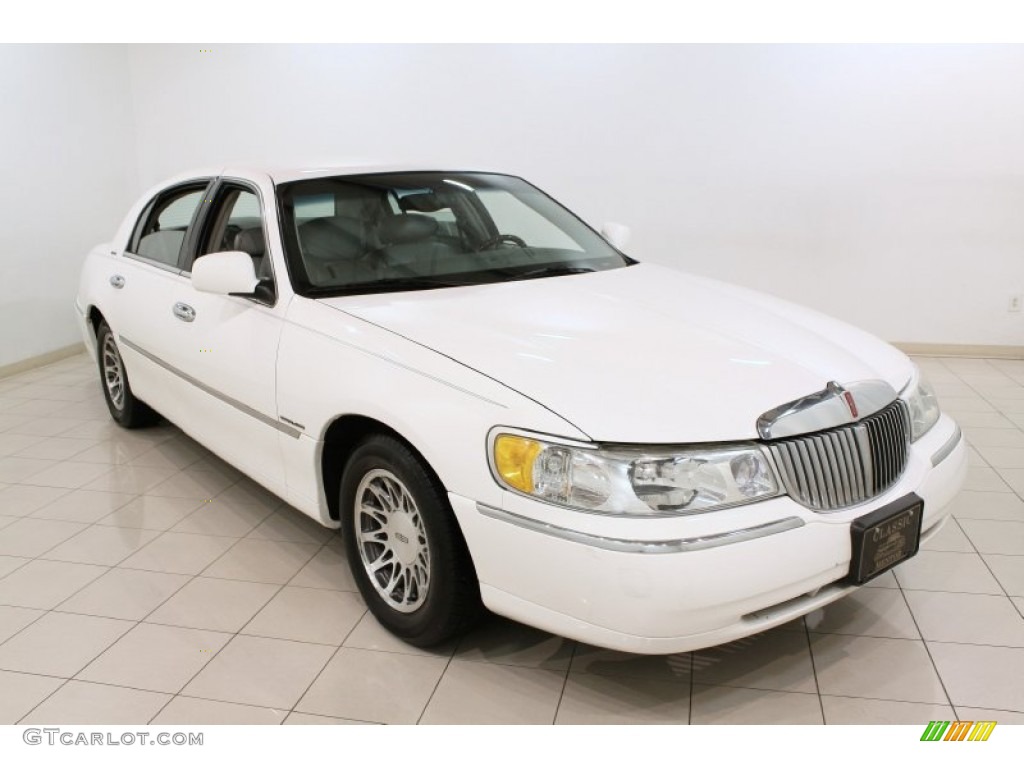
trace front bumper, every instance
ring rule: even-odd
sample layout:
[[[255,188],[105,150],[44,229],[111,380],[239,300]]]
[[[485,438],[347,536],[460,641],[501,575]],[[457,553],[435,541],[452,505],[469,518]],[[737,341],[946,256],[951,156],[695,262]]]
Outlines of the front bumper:
[[[967,466],[966,448],[955,423],[945,415],[927,435],[911,446],[906,469],[894,486],[872,502],[831,513],[816,513],[786,497],[718,512],[673,519],[624,519],[565,510],[506,493],[500,510],[451,493],[450,497],[476,565],[483,601],[494,612],[552,632],[599,646],[640,653],[672,653],[717,645],[782,624],[835,600],[856,588],[843,583],[851,565],[850,521],[914,491],[925,501],[921,542],[935,534],[948,517],[948,505],[962,486]]]

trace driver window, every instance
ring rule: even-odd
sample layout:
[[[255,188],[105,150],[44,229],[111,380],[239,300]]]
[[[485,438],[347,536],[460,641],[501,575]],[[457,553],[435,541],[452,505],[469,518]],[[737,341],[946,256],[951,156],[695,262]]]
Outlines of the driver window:
[[[222,188],[209,219],[210,224],[207,228],[197,253],[197,259],[207,254],[228,251],[243,251],[252,258],[257,276],[263,285],[272,285],[273,275],[271,260],[266,250],[263,220],[259,199],[255,193],[245,188],[229,186]]]
[[[263,229],[261,212],[257,196],[250,191],[236,188],[229,188],[222,193],[212,217],[212,222],[199,252],[199,256],[215,252],[243,250],[255,258],[261,258],[264,251],[262,241]],[[258,239],[259,243],[253,242]]]

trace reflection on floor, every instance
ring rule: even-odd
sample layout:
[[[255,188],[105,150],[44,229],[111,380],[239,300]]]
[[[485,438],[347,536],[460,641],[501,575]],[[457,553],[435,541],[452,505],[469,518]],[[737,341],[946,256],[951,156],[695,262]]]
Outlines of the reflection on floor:
[[[80,356],[0,381],[0,723],[694,723],[925,723],[933,719],[1024,720],[1024,361],[919,358],[947,410],[959,420],[972,445],[969,484],[955,504],[955,519],[916,559],[841,602],[774,631],[721,647],[667,657],[637,657],[594,649],[496,618],[451,646],[427,652],[404,645],[380,629],[355,591],[338,538],[243,477],[169,425],[128,433],[109,421],[92,363]]]

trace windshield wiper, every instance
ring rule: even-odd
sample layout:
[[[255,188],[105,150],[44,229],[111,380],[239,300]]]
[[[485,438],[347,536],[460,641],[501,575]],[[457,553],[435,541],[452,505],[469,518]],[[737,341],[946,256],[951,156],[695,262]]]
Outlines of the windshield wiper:
[[[368,293],[394,292],[463,286],[467,283],[449,281],[426,277],[407,277],[403,278],[385,279],[339,286],[315,286],[307,290],[310,296],[335,296]]]
[[[513,279],[522,279],[526,278],[558,276],[565,275],[586,273],[598,271],[594,268],[590,267],[563,265],[550,265],[519,272],[512,272],[507,275]]]

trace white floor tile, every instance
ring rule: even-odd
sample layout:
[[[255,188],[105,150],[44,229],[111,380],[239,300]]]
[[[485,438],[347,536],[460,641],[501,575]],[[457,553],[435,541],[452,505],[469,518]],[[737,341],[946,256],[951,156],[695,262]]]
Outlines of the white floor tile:
[[[273,725],[280,724],[288,713],[288,709],[273,709],[181,696],[176,696],[150,723],[154,725]]]
[[[1009,596],[1024,597],[1024,556],[992,555],[982,555],[983,558],[1003,589]]]
[[[115,642],[133,626],[132,622],[113,619],[51,612],[45,615],[8,640],[0,646],[0,669],[61,677],[71,677]]]
[[[162,534],[120,564],[122,567],[194,575],[198,574],[236,543],[237,539],[189,534],[180,534],[168,532]]]
[[[807,633],[781,630],[776,629],[712,648],[693,652],[693,681],[701,684],[810,693],[817,692]],[[875,590],[886,595],[891,590]]]
[[[22,725],[49,724],[53,723],[99,725],[139,725],[147,723],[170,699],[170,695],[106,685],[71,680],[33,710],[21,721]]]
[[[64,680],[57,677],[46,677],[34,674],[19,673],[0,670],[0,690],[4,691],[0,699],[0,724],[11,725],[15,724],[48,696],[64,683]]]
[[[826,723],[830,725],[910,725],[921,726],[933,720],[947,720],[952,721],[957,719],[952,707],[948,705],[915,703],[824,695],[821,698]]]
[[[242,634],[338,646],[342,643],[366,612],[366,606],[358,595],[346,592],[286,586],[279,591],[242,630]]]
[[[279,589],[277,585],[200,577],[196,577],[148,617],[149,622],[169,625],[236,633],[251,620]]]
[[[33,560],[0,579],[0,604],[35,608],[47,610],[51,609],[104,574],[108,569],[102,566],[42,560]]]
[[[1007,597],[1002,595],[984,595],[955,593],[906,591],[906,597],[925,640],[997,646],[1011,646],[1024,648],[1024,620]]]
[[[851,636],[811,634],[811,644],[820,694],[940,704],[947,703],[943,687],[922,641],[913,640]]]
[[[183,694],[193,696],[277,709],[291,709],[323,668],[336,649],[330,646],[237,635],[221,652],[184,690]]]
[[[575,643],[564,638],[499,617],[488,617],[478,628],[470,632],[459,641],[454,658],[465,661],[475,661],[558,670],[568,670]]]
[[[0,554],[19,557],[38,557],[85,529],[84,524],[29,518],[22,518],[0,530]]]
[[[65,612],[76,613],[137,621],[144,618],[184,586],[189,580],[188,576],[147,571],[113,568],[60,604],[56,609]]]
[[[299,712],[373,722],[412,724],[417,722],[448,664],[449,659],[341,648],[294,708]]]
[[[77,675],[78,679],[166,693],[177,693],[205,666],[209,663],[230,639],[230,634],[142,623],[133,628]]]
[[[1024,667],[1024,648],[1008,648],[933,642],[929,642],[928,647],[955,707],[967,706],[980,708],[1001,709],[1024,712],[1024,688],[1021,684],[1021,671]]]
[[[116,565],[162,534],[156,531],[142,529],[120,528],[105,526],[91,526],[46,553],[47,559],[112,566]]]
[[[423,713],[420,722],[424,724],[493,724],[500,725],[553,724],[567,672],[477,662],[463,661],[456,658],[450,662]]]
[[[980,520],[965,520],[960,523],[962,528],[980,554],[1024,555],[1024,522],[1015,522]],[[0,537],[5,533],[0,530]]]
[[[45,614],[42,610],[19,607],[0,605],[0,643],[4,642]]]
[[[930,551],[921,551],[915,557],[896,568],[896,575],[902,588],[906,590],[915,590],[988,594],[1002,594],[1002,589],[990,571],[982,557],[974,553]]]
[[[689,722],[690,684],[651,678],[639,678],[573,673],[568,676],[558,708],[555,723],[568,725],[657,724],[685,724]]]
[[[30,517],[85,523],[94,523],[109,515],[132,500],[134,496],[130,494],[122,494],[99,491],[73,490],[31,513]]]
[[[301,570],[319,549],[318,545],[248,539],[243,539],[204,571],[203,575],[213,577],[281,584],[285,584]]]
[[[823,716],[818,696],[812,694],[772,691],[757,691],[748,689],[694,685],[693,693],[691,722],[698,725],[719,724],[743,725],[748,724],[823,724]]]

